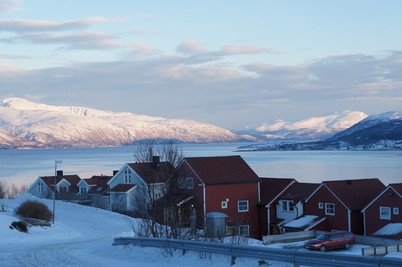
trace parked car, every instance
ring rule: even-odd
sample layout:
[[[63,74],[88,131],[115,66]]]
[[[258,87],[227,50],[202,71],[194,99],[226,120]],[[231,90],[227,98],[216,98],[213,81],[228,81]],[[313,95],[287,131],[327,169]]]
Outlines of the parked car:
[[[308,241],[304,243],[304,248],[311,250],[315,250],[326,251],[326,250],[342,248],[349,249],[352,245],[356,243],[354,234],[350,232],[336,231],[334,232],[329,232],[320,234],[314,239]]]

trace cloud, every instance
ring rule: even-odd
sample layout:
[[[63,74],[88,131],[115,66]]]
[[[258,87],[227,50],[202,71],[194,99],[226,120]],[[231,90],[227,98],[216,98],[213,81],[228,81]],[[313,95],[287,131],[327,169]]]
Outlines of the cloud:
[[[15,19],[13,20],[0,20],[0,31],[7,32],[21,33],[32,32],[48,32],[61,31],[81,29],[87,28],[95,24],[103,23],[111,21],[111,20],[104,17],[90,17],[79,20],[74,20],[59,22],[44,20]]]
[[[203,43],[200,42],[195,40],[188,40],[182,42],[177,46],[176,51],[180,53],[187,54],[198,54],[203,53],[207,51]]]
[[[223,54],[230,55],[249,54],[258,54],[271,52],[268,49],[254,46],[247,46],[231,45],[227,45],[223,47],[221,51]]]
[[[0,13],[7,12],[12,12],[18,10],[19,8],[20,1],[18,0],[1,0],[0,3]]]
[[[68,49],[81,49],[85,50],[96,49],[104,49],[117,48],[122,46],[117,37],[113,35],[107,33],[101,32],[76,32],[78,33],[66,34],[38,33],[32,33],[22,34],[18,36],[5,38],[0,39],[4,42],[12,43],[21,42],[30,42],[36,44],[53,44],[62,45],[63,48]]]
[[[11,89],[15,95],[34,94],[46,96],[43,101],[50,104],[81,105],[108,110],[125,111],[148,115],[190,119],[214,123],[231,129],[252,123],[264,122],[281,118],[288,121],[296,120],[342,110],[360,110],[368,114],[400,109],[400,100],[402,96],[402,69],[401,52],[396,51],[385,53],[381,56],[351,55],[324,58],[308,64],[292,66],[277,66],[261,63],[250,64],[242,67],[197,59],[193,57],[175,56],[164,56],[147,44],[138,44],[136,48],[139,53],[153,55],[139,60],[130,60],[85,64],[74,64],[62,67],[22,72],[11,75],[0,72],[0,97],[9,93]]]
[[[215,60],[227,56],[231,56],[236,55],[247,54],[251,55],[251,54],[274,53],[268,49],[255,46],[245,45],[224,45],[221,49],[215,50],[208,50],[202,42],[195,40],[188,40],[180,43],[176,48],[176,52],[181,54],[201,57],[213,59]]]

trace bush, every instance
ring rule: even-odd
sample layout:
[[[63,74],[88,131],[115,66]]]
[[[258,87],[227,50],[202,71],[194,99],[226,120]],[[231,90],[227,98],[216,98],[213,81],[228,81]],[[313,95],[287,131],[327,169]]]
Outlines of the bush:
[[[15,209],[15,213],[19,216],[23,218],[31,218],[40,220],[49,221],[52,219],[52,214],[48,207],[44,204],[38,201],[25,201],[25,202]]]

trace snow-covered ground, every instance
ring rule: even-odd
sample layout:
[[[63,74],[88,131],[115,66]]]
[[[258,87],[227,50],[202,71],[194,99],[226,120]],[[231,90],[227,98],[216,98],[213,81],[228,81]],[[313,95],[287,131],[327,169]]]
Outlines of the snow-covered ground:
[[[13,213],[14,208],[26,200],[35,198],[29,195],[23,195],[14,200],[5,199],[0,201],[7,206],[8,212],[0,212],[0,266],[117,266],[121,267],[128,266],[143,266],[147,267],[162,266],[209,266],[213,267],[224,266],[230,266],[230,257],[213,254],[203,258],[199,252],[187,252],[184,256],[179,250],[172,255],[167,255],[162,249],[134,247],[112,246],[114,236],[132,232],[130,220],[135,223],[132,218],[103,210],[64,202],[56,201],[56,217],[54,226],[45,228],[37,227],[31,227],[28,234],[9,229],[12,221],[18,220]],[[258,261],[254,259],[242,259],[238,258],[234,267],[251,266],[258,266]],[[360,246],[355,246],[350,251],[328,252],[330,253],[349,253],[356,254],[360,253]],[[292,246],[301,246],[302,242],[289,244],[277,244],[269,246],[281,248]],[[284,267],[293,265],[283,263],[269,263],[270,267]],[[52,210],[53,201],[40,199],[44,203]],[[397,253],[393,256],[399,257],[401,253]],[[252,245],[258,245],[257,241]]]

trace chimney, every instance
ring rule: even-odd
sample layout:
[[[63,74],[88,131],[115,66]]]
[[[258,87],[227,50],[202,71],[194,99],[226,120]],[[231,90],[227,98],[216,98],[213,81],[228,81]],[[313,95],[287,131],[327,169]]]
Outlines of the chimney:
[[[113,176],[115,176],[118,172],[120,170],[113,170]]]
[[[159,169],[160,161],[160,157],[158,156],[153,156],[152,159],[153,168],[155,169]]]
[[[63,177],[63,170],[57,170],[57,177]]]

